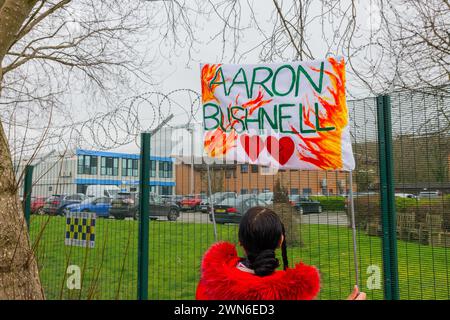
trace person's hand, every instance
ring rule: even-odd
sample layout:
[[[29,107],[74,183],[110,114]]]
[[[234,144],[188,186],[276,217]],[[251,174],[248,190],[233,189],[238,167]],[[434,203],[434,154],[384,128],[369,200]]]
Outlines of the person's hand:
[[[348,296],[347,300],[366,300],[366,293],[362,292],[360,292],[358,286],[355,285],[353,290],[351,294]]]

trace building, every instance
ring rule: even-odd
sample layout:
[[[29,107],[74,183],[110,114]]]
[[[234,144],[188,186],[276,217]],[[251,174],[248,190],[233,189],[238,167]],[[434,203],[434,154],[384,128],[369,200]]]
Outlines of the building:
[[[53,194],[62,194],[85,193],[87,186],[92,185],[113,185],[118,187],[123,191],[138,191],[139,179],[139,154],[133,154],[112,152],[96,151],[77,149],[75,153],[71,156],[64,156],[46,160],[42,162],[37,161],[33,174],[33,196],[49,196]],[[150,156],[151,163],[150,180],[151,191],[158,194],[173,194],[175,184],[174,167],[174,158],[168,157]],[[24,161],[17,171],[19,174],[22,170]]]
[[[212,192],[225,191],[235,192],[241,194],[267,192],[273,191],[274,186],[279,178],[282,185],[291,194],[318,195],[334,195],[345,194],[349,191],[348,184],[348,173],[340,171],[317,171],[295,170],[281,170],[274,172],[269,168],[260,165],[240,164],[214,164],[210,165],[211,184]],[[199,159],[195,159],[193,168],[189,158],[177,160],[175,167],[176,184],[174,193],[183,195],[193,193],[197,194],[202,193],[208,193],[208,180],[206,164],[200,164]],[[191,183],[192,168],[194,172],[194,181],[193,186]]]

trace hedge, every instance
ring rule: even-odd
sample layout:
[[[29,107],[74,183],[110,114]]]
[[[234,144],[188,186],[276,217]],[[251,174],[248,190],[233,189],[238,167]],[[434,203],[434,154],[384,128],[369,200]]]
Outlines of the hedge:
[[[345,197],[341,196],[311,196],[310,198],[313,200],[319,201],[324,211],[345,211]]]

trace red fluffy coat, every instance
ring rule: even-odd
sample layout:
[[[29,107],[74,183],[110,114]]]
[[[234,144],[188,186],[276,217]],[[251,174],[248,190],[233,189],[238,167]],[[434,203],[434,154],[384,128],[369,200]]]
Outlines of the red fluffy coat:
[[[242,271],[236,267],[240,259],[237,254],[236,248],[233,244],[225,242],[220,242],[213,245],[205,254],[201,266],[202,272],[200,281],[197,288],[196,298],[199,300],[310,300],[316,297],[320,289],[320,280],[318,270],[314,267],[299,263],[294,268],[290,268],[285,271],[277,271],[270,275],[261,277],[248,272]]]

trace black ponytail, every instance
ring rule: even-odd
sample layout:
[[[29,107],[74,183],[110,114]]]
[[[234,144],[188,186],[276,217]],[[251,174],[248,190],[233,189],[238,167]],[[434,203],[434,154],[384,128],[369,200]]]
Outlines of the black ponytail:
[[[275,251],[271,249],[267,249],[255,254],[251,252],[247,253],[247,258],[249,262],[249,267],[254,270],[255,274],[259,276],[265,276],[275,272],[273,271],[279,267],[279,262],[275,255]]]
[[[253,269],[256,275],[261,276],[265,276],[274,272],[279,266],[279,260],[276,258],[275,251],[278,247],[282,235],[283,239],[281,246],[282,250],[283,267],[285,271],[288,266],[286,240],[285,233],[285,229],[278,215],[273,211],[267,208],[261,207],[253,207],[247,211],[240,222],[239,231],[239,240],[246,252],[247,256],[245,263],[249,268]]]

